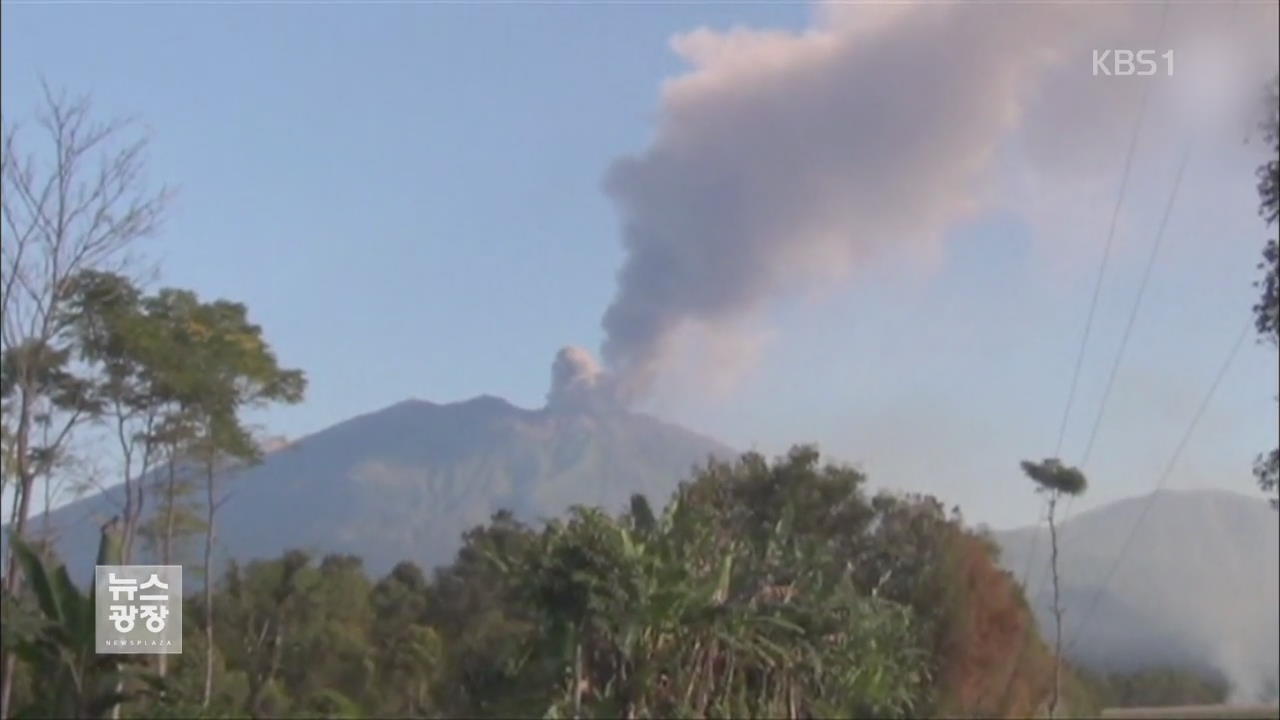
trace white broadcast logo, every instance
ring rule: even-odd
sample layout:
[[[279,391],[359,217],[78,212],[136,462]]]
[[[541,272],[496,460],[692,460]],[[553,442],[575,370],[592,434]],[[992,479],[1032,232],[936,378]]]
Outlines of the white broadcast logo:
[[[128,633],[133,630],[138,614],[144,619],[147,629],[153,633],[160,633],[164,628],[169,612],[167,605],[169,598],[167,593],[140,595],[138,600],[149,604],[133,604],[134,594],[139,590],[145,590],[156,588],[163,591],[168,590],[169,585],[161,581],[158,574],[152,573],[146,582],[139,586],[137,580],[117,577],[115,573],[108,573],[108,588],[112,598],[112,603],[109,607],[109,618],[119,633]],[[126,603],[120,605],[121,595],[125,596]]]
[[[1153,49],[1132,50],[1128,49],[1103,49],[1093,51],[1092,67],[1094,76],[1114,76],[1118,77],[1135,76],[1146,77],[1155,75],[1161,72],[1163,63],[1163,75],[1174,76],[1174,51],[1170,49],[1162,53]]]
[[[148,653],[181,654],[182,577],[181,566],[159,566],[129,565],[125,566],[96,566],[95,571],[96,644],[98,653]]]

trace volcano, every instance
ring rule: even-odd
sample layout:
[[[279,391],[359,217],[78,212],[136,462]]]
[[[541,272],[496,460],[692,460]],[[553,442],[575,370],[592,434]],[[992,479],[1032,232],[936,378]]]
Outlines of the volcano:
[[[219,561],[275,557],[292,548],[317,554],[340,553],[360,556],[369,572],[380,575],[404,559],[430,568],[449,562],[459,547],[462,533],[504,509],[529,522],[559,515],[577,503],[622,511],[633,492],[645,494],[656,507],[662,507],[679,484],[710,457],[731,458],[734,451],[716,441],[646,415],[614,407],[554,404],[539,410],[521,409],[498,397],[484,396],[444,405],[412,399],[346,421],[266,453],[261,464],[222,477],[216,486],[227,497],[217,514],[216,555]],[[100,525],[123,507],[123,491],[118,487],[62,506],[50,514],[58,551],[76,578],[90,576]],[[177,562],[197,566],[203,536],[192,537]],[[147,507],[156,508],[161,495],[158,487],[148,492]],[[149,562],[146,548],[134,562]]]

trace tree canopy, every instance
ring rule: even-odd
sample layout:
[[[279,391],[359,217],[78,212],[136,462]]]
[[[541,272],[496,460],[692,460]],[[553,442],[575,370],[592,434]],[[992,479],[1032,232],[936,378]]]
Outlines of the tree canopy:
[[[1274,225],[1280,217],[1280,108],[1280,79],[1273,80],[1268,97],[1267,116],[1261,125],[1270,156],[1258,169],[1259,212],[1268,226]],[[1265,242],[1258,268],[1263,276],[1256,282],[1262,294],[1254,307],[1256,329],[1260,336],[1274,347],[1280,346],[1280,281],[1277,276],[1280,265],[1280,248],[1277,244],[1277,238],[1272,237]],[[1275,494],[1280,486],[1280,447],[1258,456],[1255,462],[1254,474],[1260,488],[1265,492]],[[1280,508],[1280,497],[1273,497],[1271,501],[1273,508]]]
[[[209,594],[187,598],[185,649],[161,678],[153,664],[122,687],[121,717],[329,716],[468,717],[908,717],[924,715],[1026,716],[1042,707],[1050,691],[1052,663],[1016,582],[995,564],[995,547],[932,497],[867,493],[865,475],[847,466],[823,464],[815,449],[801,446],[774,462],[750,453],[733,462],[710,462],[680,486],[660,513],[638,495],[621,514],[583,506],[534,527],[503,511],[467,533],[454,562],[431,573],[405,562],[377,581],[368,580],[358,557],[314,557],[300,551],[226,568]],[[213,658],[212,697],[204,703],[205,653]],[[37,687],[26,674],[20,699],[29,706]],[[1030,653],[1020,654],[1024,638],[1031,638]]]

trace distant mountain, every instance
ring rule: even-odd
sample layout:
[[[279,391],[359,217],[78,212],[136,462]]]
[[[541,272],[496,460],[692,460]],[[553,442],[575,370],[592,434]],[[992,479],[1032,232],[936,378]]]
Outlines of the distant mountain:
[[[1064,635],[1072,659],[1095,669],[1126,671],[1158,663],[1218,671],[1234,684],[1239,698],[1248,701],[1277,682],[1280,647],[1280,522],[1264,500],[1229,492],[1207,491],[1171,491],[1119,501],[1069,519],[1062,534],[1060,566],[1063,581]],[[1048,530],[1027,528],[993,535],[1002,549],[1002,563],[1021,578],[1034,546],[1029,587],[1037,592],[1032,600],[1043,628],[1052,629],[1050,582],[1047,573],[1049,547]],[[1109,583],[1106,578],[1139,518],[1141,522]]]
[[[383,573],[402,560],[412,560],[428,568],[451,561],[464,532],[504,508],[527,520],[556,516],[575,503],[622,510],[632,493],[645,493],[657,507],[663,505],[679,483],[710,456],[729,458],[734,452],[715,441],[645,415],[622,411],[563,407],[524,410],[495,397],[483,396],[464,402],[443,405],[414,399],[349,420],[295,442],[274,444],[261,464],[218,481],[229,497],[217,514],[217,552],[223,558],[246,559],[276,556],[290,548],[360,555],[371,573]],[[68,504],[52,513],[60,553],[77,579],[90,576],[99,525],[121,508],[123,492],[118,488]],[[185,564],[196,564],[199,553],[188,551]],[[154,509],[157,494],[147,501]]]

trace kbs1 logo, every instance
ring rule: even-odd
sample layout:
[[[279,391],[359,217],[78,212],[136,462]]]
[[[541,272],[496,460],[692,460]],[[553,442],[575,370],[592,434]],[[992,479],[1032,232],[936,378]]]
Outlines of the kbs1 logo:
[[[100,565],[95,567],[95,630],[96,650],[98,654],[182,654],[182,567],[173,565]]]
[[[1093,50],[1092,63],[1093,76],[1111,76],[1122,77],[1133,76],[1148,77],[1163,73],[1168,76],[1172,76],[1174,71],[1174,51],[1170,49],[1162,53],[1152,49],[1135,50],[1117,49]]]

